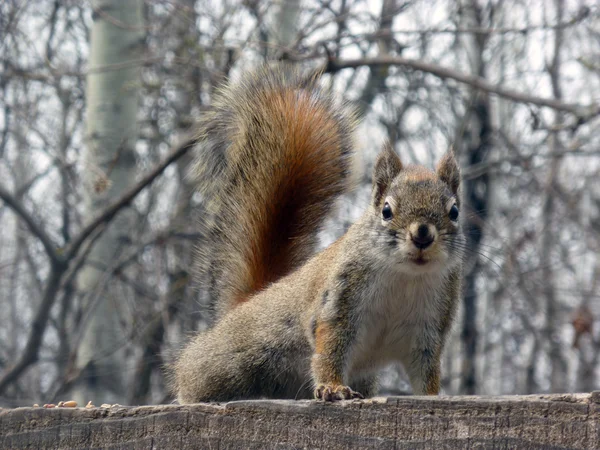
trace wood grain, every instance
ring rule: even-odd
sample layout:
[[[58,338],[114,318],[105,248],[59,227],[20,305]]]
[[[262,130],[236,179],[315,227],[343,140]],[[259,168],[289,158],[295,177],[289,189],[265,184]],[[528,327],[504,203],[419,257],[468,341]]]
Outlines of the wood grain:
[[[240,401],[223,404],[171,405],[132,407],[58,409],[22,408],[0,411],[0,448],[13,449],[27,448],[54,449],[94,448],[145,449],[153,448],[276,449],[326,448],[331,449],[375,448],[382,449],[449,449],[454,448],[501,449],[600,449],[600,392],[585,394],[485,397],[395,397],[325,404],[313,401]]]

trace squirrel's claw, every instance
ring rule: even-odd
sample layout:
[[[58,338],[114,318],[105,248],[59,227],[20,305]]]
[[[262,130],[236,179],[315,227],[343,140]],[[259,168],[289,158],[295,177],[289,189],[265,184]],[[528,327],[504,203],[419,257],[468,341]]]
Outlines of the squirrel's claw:
[[[364,399],[364,397],[361,393],[354,391],[348,386],[341,385],[321,384],[315,389],[314,394],[315,399],[319,399],[325,401],[347,400],[350,399]]]

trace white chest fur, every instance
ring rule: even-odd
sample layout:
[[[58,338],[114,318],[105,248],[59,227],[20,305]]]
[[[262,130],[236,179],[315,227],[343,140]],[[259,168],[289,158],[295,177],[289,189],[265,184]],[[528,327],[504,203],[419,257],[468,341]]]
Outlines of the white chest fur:
[[[360,372],[377,370],[393,361],[406,362],[410,357],[417,336],[429,325],[441,316],[441,293],[445,280],[445,275],[439,273],[416,275],[410,275],[386,270],[381,272],[363,293],[365,297],[361,303],[363,307],[359,314],[359,332],[352,353],[352,369]]]

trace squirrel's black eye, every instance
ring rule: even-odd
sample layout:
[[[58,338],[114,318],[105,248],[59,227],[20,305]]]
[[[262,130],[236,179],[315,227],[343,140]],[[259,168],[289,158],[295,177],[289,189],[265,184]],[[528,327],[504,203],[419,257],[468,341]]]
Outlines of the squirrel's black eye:
[[[449,212],[449,216],[450,220],[455,221],[458,219],[459,214],[459,210],[457,206],[455,205],[453,205],[450,210]]]
[[[392,219],[393,215],[391,207],[388,202],[385,202],[385,203],[382,210],[382,215],[383,219],[387,221]]]

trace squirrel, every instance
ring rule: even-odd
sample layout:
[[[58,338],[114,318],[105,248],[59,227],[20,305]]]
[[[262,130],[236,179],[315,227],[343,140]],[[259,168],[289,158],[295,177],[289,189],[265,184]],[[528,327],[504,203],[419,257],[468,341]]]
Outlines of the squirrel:
[[[201,119],[192,172],[206,206],[203,241],[196,259],[215,312],[215,324],[192,339],[172,365],[172,387],[180,403],[260,398],[313,398],[330,401],[374,396],[377,388],[377,371],[392,362],[403,362],[415,394],[437,395],[440,389],[440,357],[458,305],[461,287],[462,258],[465,242],[461,227],[460,171],[452,149],[445,153],[433,171],[422,166],[404,165],[390,145],[386,144],[375,162],[370,203],[361,218],[338,240],[315,255],[318,232],[337,198],[351,189],[356,115],[349,106],[335,101],[330,89],[319,86],[318,75],[307,77],[289,66],[260,69],[221,89],[211,111]]]

